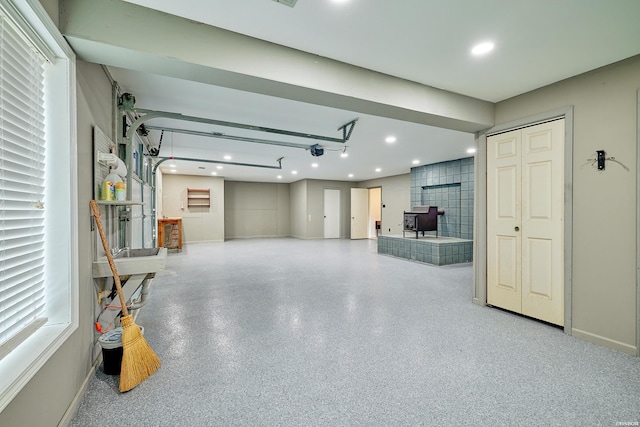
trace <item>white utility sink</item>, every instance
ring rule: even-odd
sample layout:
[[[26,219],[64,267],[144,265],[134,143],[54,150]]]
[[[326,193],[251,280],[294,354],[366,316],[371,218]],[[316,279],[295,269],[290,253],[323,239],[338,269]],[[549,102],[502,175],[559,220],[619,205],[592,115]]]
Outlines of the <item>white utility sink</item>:
[[[117,254],[114,259],[118,274],[119,276],[154,273],[164,269],[167,252],[167,248],[147,248],[145,249],[135,249],[125,250]],[[93,278],[113,277],[106,255],[93,262]]]

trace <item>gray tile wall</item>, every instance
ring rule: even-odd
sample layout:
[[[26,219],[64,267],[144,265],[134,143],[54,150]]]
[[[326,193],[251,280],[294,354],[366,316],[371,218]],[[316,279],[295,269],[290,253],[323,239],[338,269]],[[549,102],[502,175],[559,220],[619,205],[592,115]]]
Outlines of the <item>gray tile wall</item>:
[[[461,233],[461,183],[453,183],[455,184],[433,185],[423,187],[421,203],[422,206],[436,206],[440,209],[444,209],[445,214],[438,217],[438,235],[446,237],[460,237]]]
[[[474,157],[470,157],[455,160],[411,168],[411,206],[418,206],[433,205],[445,209],[445,216],[439,216],[439,234],[443,236],[454,237],[471,240],[473,235],[473,209],[474,187]]]

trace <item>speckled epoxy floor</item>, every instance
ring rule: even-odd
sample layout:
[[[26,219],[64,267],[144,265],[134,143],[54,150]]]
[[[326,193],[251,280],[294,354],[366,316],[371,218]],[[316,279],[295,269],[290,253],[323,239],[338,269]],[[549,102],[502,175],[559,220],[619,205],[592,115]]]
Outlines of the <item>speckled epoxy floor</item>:
[[[187,246],[182,253],[169,255],[166,270],[157,275],[151,288],[150,300],[136,321],[145,327],[145,338],[163,361],[160,370],[129,393],[117,392],[118,377],[105,376],[100,370],[92,380],[71,426],[287,426],[418,425],[435,426],[592,425],[615,426],[617,422],[640,422],[640,359],[590,344],[563,334],[560,329],[496,309],[471,304],[471,264],[438,267],[376,254],[376,241],[268,239],[253,239]]]

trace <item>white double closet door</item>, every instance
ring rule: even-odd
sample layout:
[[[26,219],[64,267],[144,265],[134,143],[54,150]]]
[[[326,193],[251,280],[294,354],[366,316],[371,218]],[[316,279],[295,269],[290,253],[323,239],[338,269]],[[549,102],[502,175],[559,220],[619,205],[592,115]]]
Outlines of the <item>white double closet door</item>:
[[[565,130],[564,118],[487,137],[487,300],[488,304],[562,326],[564,322],[564,134]]]

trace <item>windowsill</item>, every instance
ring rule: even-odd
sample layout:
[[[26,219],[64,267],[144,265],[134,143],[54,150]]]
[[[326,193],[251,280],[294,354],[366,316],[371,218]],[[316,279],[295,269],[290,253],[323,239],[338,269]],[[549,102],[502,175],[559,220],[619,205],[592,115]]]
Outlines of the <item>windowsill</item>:
[[[0,361],[0,413],[4,410],[20,391],[36,374],[49,359],[66,341],[77,328],[72,322],[63,324],[49,325],[43,326],[34,333]]]

